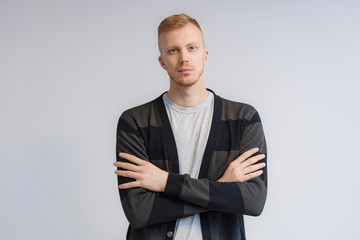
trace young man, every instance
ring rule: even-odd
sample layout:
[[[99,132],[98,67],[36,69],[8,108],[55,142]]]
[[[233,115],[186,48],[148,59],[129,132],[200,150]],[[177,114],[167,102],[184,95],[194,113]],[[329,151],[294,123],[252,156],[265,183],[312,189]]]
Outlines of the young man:
[[[121,202],[126,216],[130,223],[126,239],[195,239],[227,239],[245,239],[243,214],[259,216],[265,203],[267,188],[266,145],[260,118],[256,110],[249,105],[225,100],[206,88],[203,79],[203,70],[208,58],[208,52],[204,47],[204,41],[201,29],[197,21],[186,15],[180,14],[165,18],[158,27],[158,41],[160,53],[159,63],[167,72],[170,78],[170,90],[153,101],[124,112],[119,120],[117,134],[117,161],[113,164],[119,168],[115,172],[118,176]]]

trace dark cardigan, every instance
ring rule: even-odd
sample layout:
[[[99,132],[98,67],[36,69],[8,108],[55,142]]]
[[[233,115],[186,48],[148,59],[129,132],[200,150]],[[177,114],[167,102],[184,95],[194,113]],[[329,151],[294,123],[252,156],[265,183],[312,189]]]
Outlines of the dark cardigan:
[[[245,182],[217,182],[231,162],[246,151],[257,146],[260,150],[258,154],[263,153],[267,156],[266,144],[260,117],[256,110],[251,105],[229,101],[214,94],[214,106],[213,117],[209,137],[203,158],[198,179],[190,178],[188,174],[180,175],[176,144],[163,101],[161,96],[146,104],[125,111],[121,116],[118,123],[116,151],[118,161],[126,161],[118,156],[119,152],[125,152],[151,162],[160,168],[169,172],[165,193],[160,193],[149,191],[143,188],[137,188],[125,190],[119,190],[122,205],[126,216],[130,224],[127,235],[127,239],[147,240],[152,239],[172,239],[177,219],[200,213],[203,240],[218,239],[245,239],[243,214],[257,216],[261,213],[265,203],[267,191],[267,166],[261,176]],[[131,179],[118,176],[118,184],[133,181]],[[268,162],[266,158],[261,162]]]

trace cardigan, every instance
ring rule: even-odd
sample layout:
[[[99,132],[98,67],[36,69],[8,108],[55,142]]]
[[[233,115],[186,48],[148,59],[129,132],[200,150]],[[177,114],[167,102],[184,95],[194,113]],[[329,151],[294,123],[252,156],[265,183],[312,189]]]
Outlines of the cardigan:
[[[202,161],[198,179],[191,178],[188,174],[179,174],[179,165],[175,140],[163,101],[161,96],[152,101],[125,111],[119,118],[117,129],[116,156],[118,161],[127,161],[119,157],[120,152],[128,153],[150,162],[169,173],[168,178],[164,192],[154,192],[143,188],[119,189],[120,198],[125,215],[130,223],[126,238],[130,240],[144,240],[173,239],[176,221],[178,219],[200,213],[203,240],[237,239],[241,240],[245,239],[245,232],[243,215],[257,216],[261,214],[265,203],[267,192],[267,164],[263,169],[263,174],[257,177],[244,182],[217,182],[232,161],[246,151],[255,147],[259,148],[258,154],[265,154],[265,158],[259,162],[267,162],[267,149],[260,117],[256,109],[247,104],[235,102],[222,98],[214,93],[214,107],[211,127],[208,140]],[[129,178],[118,176],[118,185],[134,180]]]

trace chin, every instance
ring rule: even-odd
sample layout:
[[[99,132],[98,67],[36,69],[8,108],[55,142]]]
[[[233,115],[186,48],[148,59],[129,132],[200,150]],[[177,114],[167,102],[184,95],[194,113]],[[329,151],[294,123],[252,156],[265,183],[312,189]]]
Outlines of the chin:
[[[183,87],[189,87],[197,83],[199,81],[197,80],[186,80],[180,79],[182,80],[173,80],[174,82]]]
[[[184,87],[189,87],[197,83],[199,80],[201,76],[196,77],[192,76],[186,76],[188,77],[181,76],[183,77],[175,78],[171,78],[173,82],[174,81],[177,85]]]

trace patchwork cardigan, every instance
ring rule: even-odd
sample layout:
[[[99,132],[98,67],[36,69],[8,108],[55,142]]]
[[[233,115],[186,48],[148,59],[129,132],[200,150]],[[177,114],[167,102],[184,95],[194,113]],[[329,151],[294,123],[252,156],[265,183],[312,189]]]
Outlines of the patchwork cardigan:
[[[188,174],[180,175],[176,144],[164,104],[161,96],[146,104],[125,111],[118,121],[116,151],[117,161],[126,161],[118,156],[119,152],[129,153],[148,161],[169,173],[164,193],[153,192],[143,188],[136,188],[124,190],[119,190],[122,207],[130,224],[127,233],[127,239],[145,240],[173,239],[176,221],[177,219],[200,213],[203,240],[213,240],[245,239],[244,221],[243,215],[259,216],[262,211],[265,203],[267,191],[267,167],[264,168],[261,176],[245,182],[216,182],[223,174],[230,163],[247,150],[257,146],[260,150],[258,154],[264,153],[266,157],[261,162],[267,162],[267,153],[265,139],[259,114],[252,106],[227,100],[214,94],[214,108],[211,129],[201,165],[198,179],[191,178]],[[134,180],[118,176],[118,184]]]

